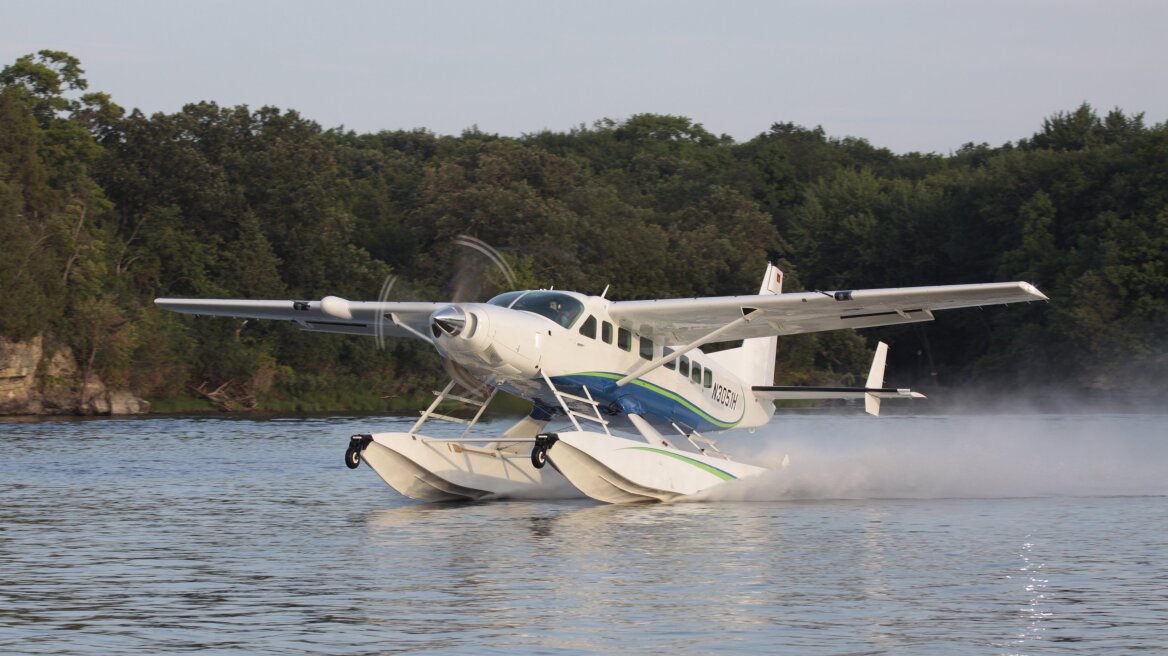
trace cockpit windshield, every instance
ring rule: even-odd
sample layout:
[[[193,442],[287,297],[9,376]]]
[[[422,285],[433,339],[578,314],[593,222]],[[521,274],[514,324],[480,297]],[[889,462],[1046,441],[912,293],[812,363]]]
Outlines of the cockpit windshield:
[[[502,294],[491,299],[488,303],[513,309],[531,312],[548,318],[566,328],[570,328],[584,311],[584,305],[577,299],[565,293],[553,291],[516,291]]]
[[[526,291],[511,291],[496,296],[487,301],[488,304],[504,307],[510,307],[513,302],[519,297],[526,293]]]

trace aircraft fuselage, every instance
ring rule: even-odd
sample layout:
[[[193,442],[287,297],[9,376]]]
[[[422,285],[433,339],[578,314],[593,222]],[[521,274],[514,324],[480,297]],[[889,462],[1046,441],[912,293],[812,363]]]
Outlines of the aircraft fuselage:
[[[431,329],[439,353],[471,371],[476,377],[507,392],[533,401],[538,411],[552,412],[559,406],[544,376],[562,391],[580,395],[585,388],[611,422],[627,424],[627,414],[636,413],[660,429],[674,425],[703,432],[765,425],[773,413],[773,403],[758,401],[744,382],[712,357],[696,349],[625,384],[616,384],[629,372],[664,354],[665,345],[638,333],[635,326],[620,325],[607,314],[607,299],[567,292],[536,291],[515,293],[484,303],[453,304],[434,313]],[[526,301],[526,309],[518,309]]]

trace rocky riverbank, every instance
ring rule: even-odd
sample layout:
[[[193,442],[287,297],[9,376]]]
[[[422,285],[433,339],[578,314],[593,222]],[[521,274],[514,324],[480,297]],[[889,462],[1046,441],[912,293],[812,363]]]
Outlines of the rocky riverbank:
[[[149,403],[126,390],[110,389],[96,376],[91,374],[85,381],[72,350],[64,346],[46,350],[43,337],[37,336],[27,341],[15,342],[0,336],[0,415],[118,415],[143,414],[149,411]]]

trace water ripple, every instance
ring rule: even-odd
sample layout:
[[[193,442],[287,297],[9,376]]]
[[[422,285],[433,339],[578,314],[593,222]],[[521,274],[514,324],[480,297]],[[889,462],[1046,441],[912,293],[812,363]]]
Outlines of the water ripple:
[[[849,500],[816,494],[810,478],[795,496],[769,493],[760,501],[611,507],[584,500],[422,505],[397,497],[367,470],[347,471],[340,458],[349,434],[369,428],[370,420],[343,418],[273,421],[152,418],[148,419],[0,424],[0,652],[25,654],[101,654],[133,651],[241,653],[617,653],[970,654],[1119,653],[1162,648],[1168,641],[1168,498],[1161,495],[1112,496],[1112,486],[1085,486],[1084,494],[1005,495],[933,495],[887,498],[879,487]],[[1109,423],[1111,449],[1159,453],[1162,417]],[[1089,451],[1078,441],[1059,461],[1076,472],[1106,471],[1067,459]],[[851,418],[816,417],[846,432]],[[920,438],[912,438],[917,463],[927,461]]]

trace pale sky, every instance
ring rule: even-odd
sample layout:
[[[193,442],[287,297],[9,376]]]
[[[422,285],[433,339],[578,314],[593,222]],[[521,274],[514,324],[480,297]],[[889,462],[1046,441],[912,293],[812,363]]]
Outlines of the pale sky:
[[[1116,107],[1145,114],[1149,124],[1168,120],[1168,1],[1152,0],[915,0],[733,1],[449,1],[126,1],[0,0],[0,65],[42,48],[64,50],[81,59],[91,90],[108,92],[122,107],[170,113],[195,100],[294,109],[326,128],[342,126],[359,132],[419,128],[454,135],[475,124],[485,132],[516,136],[545,129],[562,131],[606,117],[618,119],[645,112],[685,115],[712,131],[744,142],[780,121],[824,128],[830,136],[857,136],[900,153],[914,150],[947,153],[967,142],[999,144],[1032,135],[1046,116],[1089,102],[1101,113]]]

